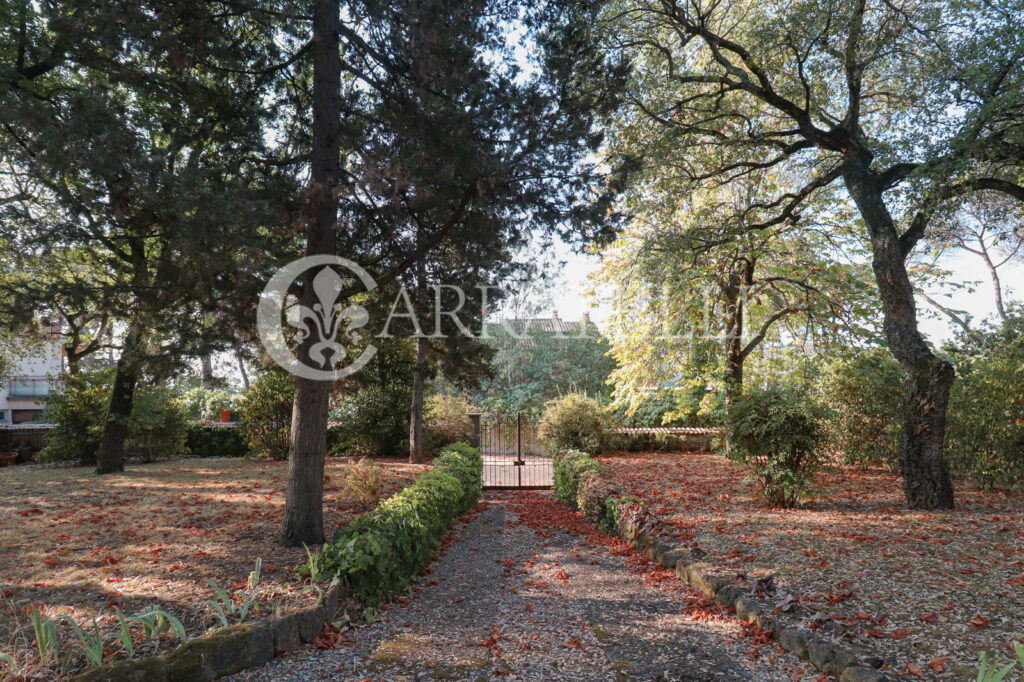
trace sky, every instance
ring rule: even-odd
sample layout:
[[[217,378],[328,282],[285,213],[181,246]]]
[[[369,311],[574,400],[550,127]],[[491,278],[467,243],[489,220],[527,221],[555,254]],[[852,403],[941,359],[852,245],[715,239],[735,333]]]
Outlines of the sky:
[[[984,318],[994,318],[996,313],[993,291],[988,272],[979,258],[970,254],[952,255],[943,256],[937,264],[951,272],[949,281],[975,285],[952,291],[950,295],[944,295],[941,288],[929,289],[927,293],[933,298],[952,309],[970,312],[973,327]],[[556,249],[557,257],[565,263],[561,270],[562,281],[553,292],[553,309],[558,311],[559,317],[566,320],[578,320],[584,312],[589,312],[592,320],[600,326],[610,313],[606,306],[599,306],[585,297],[588,276],[600,266],[599,256],[572,253],[568,247],[557,245]],[[938,345],[954,336],[956,325],[919,297],[918,301],[919,327],[929,340]],[[1000,269],[1005,304],[1019,299],[1024,293],[1024,266],[1018,265],[1014,267],[1008,265]]]

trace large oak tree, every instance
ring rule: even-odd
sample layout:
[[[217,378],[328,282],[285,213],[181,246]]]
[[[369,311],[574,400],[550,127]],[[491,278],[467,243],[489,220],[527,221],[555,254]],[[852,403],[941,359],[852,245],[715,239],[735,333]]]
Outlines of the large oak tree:
[[[606,46],[613,61],[631,62],[630,102],[613,125],[651,127],[659,139],[654,154],[642,158],[685,180],[689,189],[717,186],[744,175],[770,168],[789,183],[755,205],[749,230],[788,224],[799,230],[801,213],[816,194],[839,184],[856,207],[868,238],[889,348],[909,376],[899,456],[908,505],[919,509],[952,508],[955,501],[943,449],[946,410],[955,372],[949,363],[935,355],[918,330],[915,297],[906,262],[941,206],[973,192],[990,189],[1024,201],[1021,170],[1024,147],[1024,25],[1018,8],[982,0],[757,0],[615,0],[608,2],[594,38]]]

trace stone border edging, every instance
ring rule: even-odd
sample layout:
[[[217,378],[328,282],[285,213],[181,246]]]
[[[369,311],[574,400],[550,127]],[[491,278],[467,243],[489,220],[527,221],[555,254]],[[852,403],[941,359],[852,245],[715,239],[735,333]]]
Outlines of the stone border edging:
[[[189,640],[169,653],[155,657],[123,660],[90,669],[71,678],[72,682],[207,682],[270,662],[277,652],[293,651],[314,640],[335,617],[341,596],[341,588],[335,586],[326,591],[317,606],[275,619],[253,624],[242,624],[222,628],[209,635]]]
[[[893,682],[891,678],[879,669],[884,661],[879,657],[843,648],[805,629],[783,625],[777,621],[730,579],[711,574],[704,563],[696,561],[686,547],[674,546],[659,539],[658,534],[659,521],[638,504],[623,513],[617,525],[617,533],[622,539],[651,560],[674,572],[679,579],[699,592],[725,606],[735,608],[736,618],[756,625],[769,633],[783,649],[802,660],[809,660],[819,671],[836,677],[842,682]]]

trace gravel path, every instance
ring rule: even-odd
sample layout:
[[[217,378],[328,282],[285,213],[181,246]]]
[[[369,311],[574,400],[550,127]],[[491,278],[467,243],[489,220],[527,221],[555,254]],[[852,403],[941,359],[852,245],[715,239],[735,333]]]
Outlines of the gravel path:
[[[741,637],[739,624],[728,618],[699,616],[699,609],[687,609],[697,598],[673,581],[660,582],[645,574],[636,555],[586,543],[584,538],[556,530],[535,530],[520,519],[535,506],[553,508],[550,493],[489,493],[480,513],[456,529],[457,537],[412,599],[390,604],[375,623],[349,631],[348,641],[326,651],[309,647],[233,678],[238,681],[275,680],[580,680],[791,681],[797,661],[766,652],[751,658],[751,642]]]

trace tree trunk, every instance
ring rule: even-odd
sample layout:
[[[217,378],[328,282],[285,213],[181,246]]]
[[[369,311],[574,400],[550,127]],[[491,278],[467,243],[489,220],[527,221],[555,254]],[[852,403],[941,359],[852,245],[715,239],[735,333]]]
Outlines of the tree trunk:
[[[742,391],[743,383],[743,365],[745,357],[743,350],[743,342],[746,289],[752,283],[753,273],[753,262],[743,258],[734,263],[727,284],[722,288],[723,312],[723,323],[725,334],[725,366],[724,383],[726,404],[731,405]]]
[[[140,330],[130,326],[125,336],[124,347],[117,363],[113,388],[97,457],[96,474],[106,474],[124,471],[123,459],[124,445],[128,432],[128,427],[134,403],[134,395],[139,373],[139,363],[142,339]]]
[[[206,353],[201,355],[201,383],[204,388],[214,388],[216,381],[212,366],[212,359],[210,355]]]
[[[423,453],[423,418],[424,396],[424,367],[427,349],[427,338],[416,337],[415,362],[413,375],[412,398],[410,422],[410,452],[409,459],[410,463],[422,463],[424,458]],[[425,257],[421,257],[417,264],[416,283],[417,313],[424,327],[422,318],[426,304],[426,274]],[[420,249],[420,230],[417,229],[416,248]]]
[[[248,391],[250,384],[248,376],[245,366],[243,357],[240,353],[236,353],[236,357],[241,377],[243,389]]]
[[[339,9],[337,0],[316,0],[314,7],[313,32],[313,137],[310,161],[313,187],[309,194],[309,220],[307,230],[307,255],[334,253],[337,211],[334,193],[339,171],[340,100]],[[322,544],[325,539],[323,527],[323,475],[326,452],[326,433],[331,382],[296,377],[296,388],[293,407],[286,502],[281,541],[287,546]],[[300,346],[298,356],[305,365],[318,366],[309,358],[309,349],[316,340],[311,336]],[[301,303],[311,308],[315,300],[314,288],[308,283],[302,288]]]
[[[427,340],[423,338],[416,338],[416,356],[413,377],[411,415],[410,424],[410,452],[409,459],[410,463],[422,463],[424,458],[423,453],[423,419],[424,397],[424,370],[423,366],[425,361]]]
[[[909,390],[904,404],[902,432],[899,453],[905,495],[909,506],[914,509],[946,509],[954,507],[954,494],[947,464],[942,453],[949,393],[955,377],[953,366],[933,354],[918,330],[914,293],[905,265],[905,258],[895,225],[883,200],[881,187],[872,179],[865,166],[848,168],[844,180],[869,230],[873,256],[873,268],[881,298],[884,317],[884,329],[891,352],[909,376]]]

